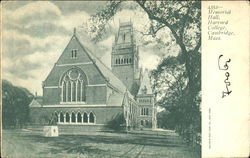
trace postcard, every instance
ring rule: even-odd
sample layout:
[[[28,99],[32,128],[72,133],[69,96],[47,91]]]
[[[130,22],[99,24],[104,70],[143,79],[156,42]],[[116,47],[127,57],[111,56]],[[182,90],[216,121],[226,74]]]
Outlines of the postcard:
[[[115,1],[2,1],[1,6],[1,74],[2,84],[1,143],[1,157],[52,157],[117,158],[123,157],[132,158],[200,158],[248,157],[250,153],[250,83],[249,10],[249,2],[245,1]]]

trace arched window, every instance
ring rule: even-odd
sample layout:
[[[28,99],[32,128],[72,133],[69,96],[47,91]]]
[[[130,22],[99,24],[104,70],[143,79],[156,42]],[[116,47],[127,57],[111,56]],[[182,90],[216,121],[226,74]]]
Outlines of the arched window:
[[[94,123],[95,121],[95,117],[93,113],[91,112],[89,115],[89,123]]]
[[[81,100],[81,82],[78,80],[77,80],[76,84],[76,88],[77,90],[76,92],[77,100],[75,101],[80,102]]]
[[[82,81],[81,84],[81,101],[86,101],[86,85],[85,81]]]
[[[60,114],[60,122],[64,122],[64,116],[62,112]]]
[[[125,32],[123,35],[123,42],[125,42]]]
[[[123,64],[123,59],[121,59],[121,64]]]
[[[143,119],[142,121],[141,119],[141,125],[145,124],[144,123]]]
[[[55,112],[54,117],[55,118],[53,118],[55,122],[58,122],[58,116],[57,112]]]
[[[68,102],[71,102],[71,81],[67,81],[68,90],[67,99]]]
[[[129,62],[132,63],[132,59],[130,57]]]
[[[75,123],[76,121],[76,117],[74,111],[71,115],[71,122]]]
[[[149,110],[150,109],[146,108],[146,115],[149,115]]]
[[[129,59],[127,57],[126,62],[127,63],[129,63]]]
[[[118,64],[120,64],[120,59],[118,59]]]
[[[65,73],[61,80],[62,90],[62,102],[85,102],[86,100],[86,92],[87,78],[85,74],[83,73],[81,69],[77,68],[72,68],[74,69],[71,69]]]
[[[80,123],[82,122],[82,117],[79,111],[77,114],[77,122]]]
[[[118,59],[116,59],[115,62],[115,64],[118,64]]]
[[[71,58],[74,58],[74,50],[72,50],[71,53]]]
[[[76,100],[76,96],[77,98],[76,93],[76,84],[77,80],[76,82],[72,82],[72,101],[75,102]]]
[[[88,117],[87,113],[84,113],[83,118],[83,122],[86,123],[88,122]]]
[[[70,122],[70,117],[69,113],[66,113],[66,122]]]
[[[67,98],[66,91],[66,86],[67,88],[66,83],[65,81],[61,84],[63,84],[62,92],[63,96],[63,102],[66,102],[66,96]]]
[[[145,120],[145,125],[148,126],[149,125],[149,121],[147,120]]]

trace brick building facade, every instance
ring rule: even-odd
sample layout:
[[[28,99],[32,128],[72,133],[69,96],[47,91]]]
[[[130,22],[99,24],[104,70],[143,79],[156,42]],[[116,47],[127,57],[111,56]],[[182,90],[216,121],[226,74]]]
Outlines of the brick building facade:
[[[156,128],[156,109],[154,106],[154,99],[147,71],[143,72],[139,67],[139,51],[134,38],[132,23],[121,23],[112,48],[111,61],[111,70],[87,48],[77,35],[75,30],[68,44],[42,85],[43,91],[42,102],[35,98],[30,105],[30,116],[32,123],[37,124],[46,123],[48,119],[53,116],[57,118],[57,125],[73,125],[90,126],[102,127],[118,115],[123,115],[126,121],[126,126],[135,126],[139,124],[145,127]]]

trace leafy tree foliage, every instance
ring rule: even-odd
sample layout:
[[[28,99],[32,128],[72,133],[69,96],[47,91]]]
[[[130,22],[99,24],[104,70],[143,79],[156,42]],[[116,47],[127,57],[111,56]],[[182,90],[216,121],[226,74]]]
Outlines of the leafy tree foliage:
[[[174,57],[170,56],[171,57],[164,58],[155,70],[152,71],[151,74],[153,82],[153,87],[155,95],[158,101],[157,104],[166,108],[167,112],[161,114],[158,119],[163,119],[165,122],[159,121],[163,127],[177,130],[180,134],[184,132],[191,127],[194,132],[200,132],[201,128],[201,123],[200,103],[201,99],[200,98],[200,92],[193,98],[193,96],[187,93],[188,77],[186,73],[184,64],[179,61],[178,57]],[[189,101],[190,97],[192,100],[192,105]],[[199,63],[199,59],[198,60]]]
[[[124,117],[123,114],[118,114],[112,118],[107,124],[105,128],[108,129],[116,131],[124,130],[124,127],[126,126],[124,126],[126,122]]]
[[[29,108],[28,106],[30,102],[33,97],[31,93],[26,89],[14,86],[9,82],[5,80],[3,80],[2,85],[2,110],[3,128],[14,128],[19,127],[21,128],[29,122]]]
[[[157,126],[160,128],[169,129],[174,130],[175,128],[176,122],[175,124],[176,120],[176,115],[172,116],[172,114],[168,111],[164,111],[166,110],[162,111],[158,113],[157,114]]]
[[[177,57],[169,56],[169,57],[162,59],[161,63],[158,65],[156,69],[151,72],[151,73],[153,84],[154,93],[157,98],[158,102],[157,102],[160,106],[164,107],[168,105],[175,105],[179,103],[177,103],[183,96],[184,88],[186,87],[187,79],[187,77],[184,65],[180,63]]]

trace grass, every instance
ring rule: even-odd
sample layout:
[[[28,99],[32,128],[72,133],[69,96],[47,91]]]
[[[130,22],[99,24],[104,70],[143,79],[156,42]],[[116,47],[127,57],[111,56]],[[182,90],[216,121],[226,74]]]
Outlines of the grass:
[[[2,155],[4,157],[21,157],[25,158],[42,157],[83,157],[90,158],[94,157],[107,158],[116,158],[120,157],[127,158],[165,158],[195,158],[200,156],[197,153],[193,152],[184,144],[182,142],[178,135],[168,131],[135,131],[129,134],[123,133],[99,132],[83,132],[77,135],[73,135],[63,134],[58,137],[51,138],[43,137],[41,131],[21,130],[3,130]]]

